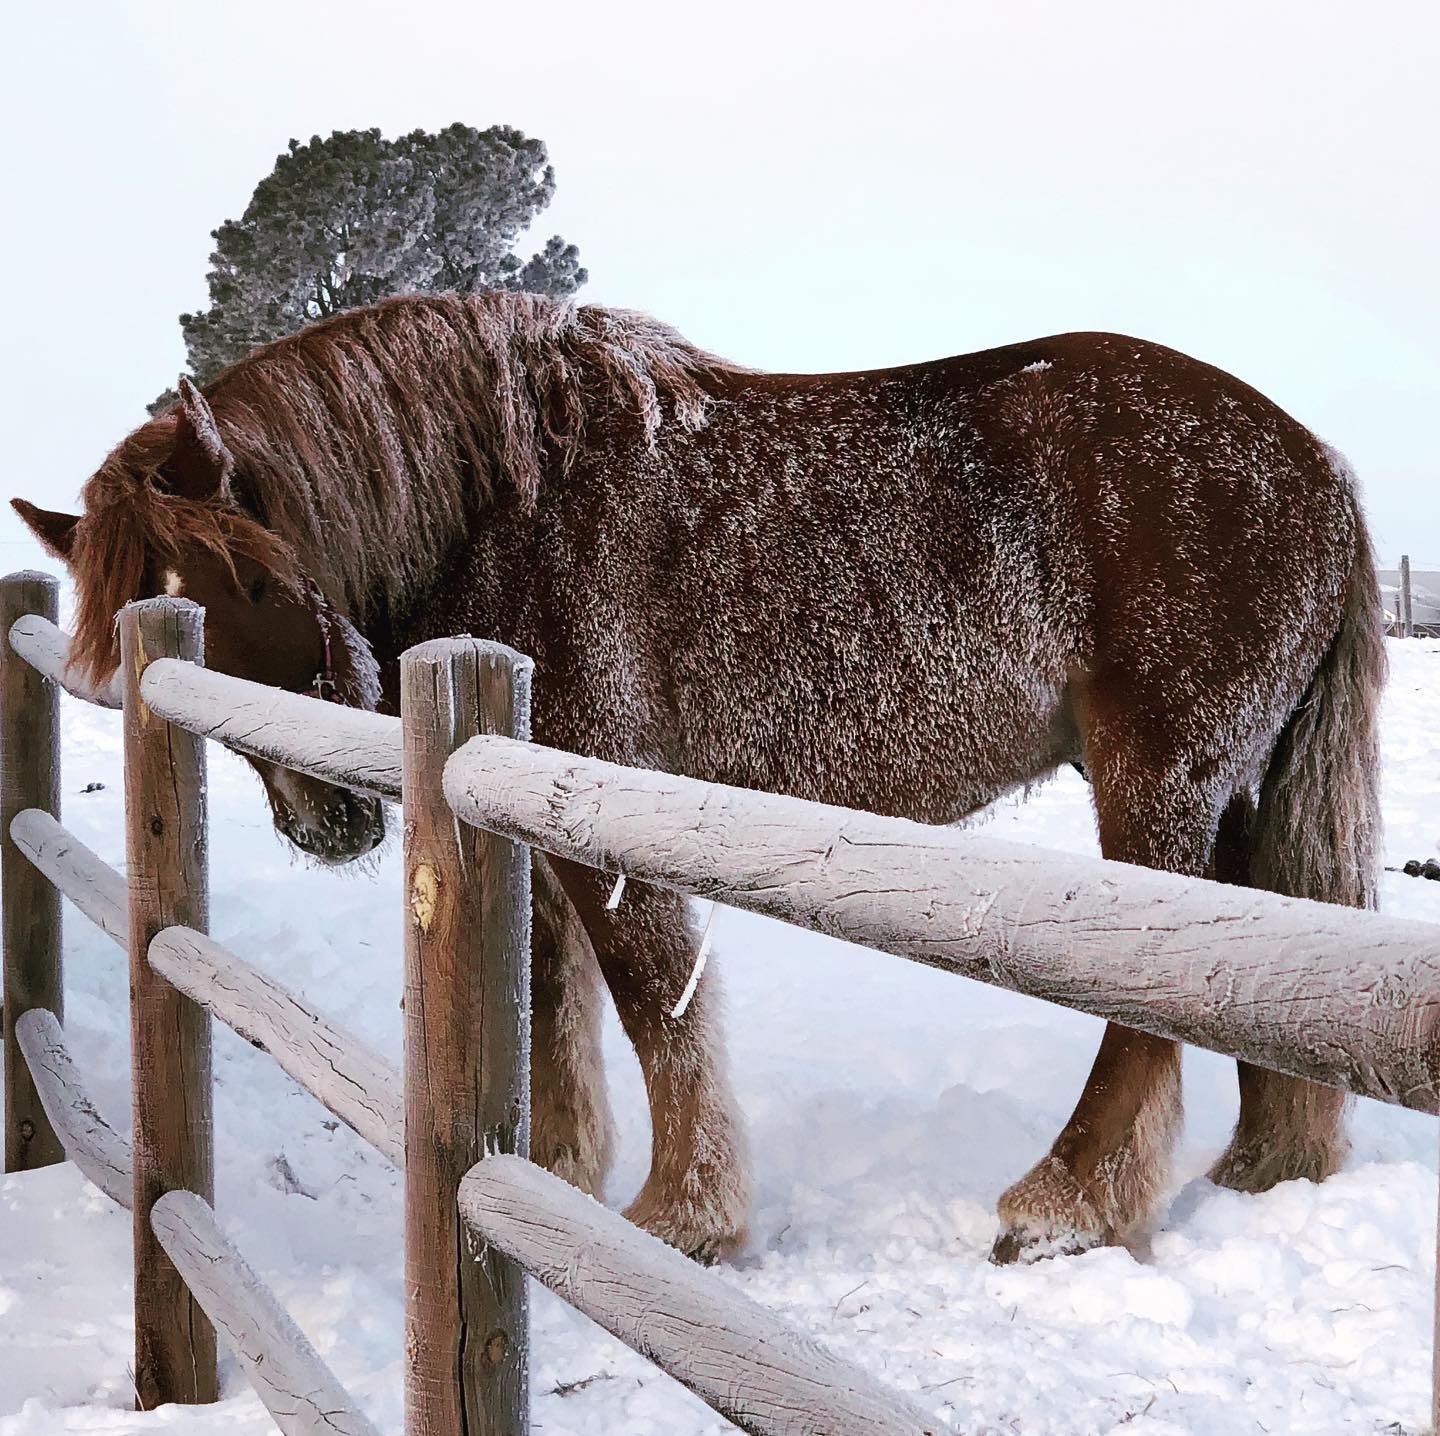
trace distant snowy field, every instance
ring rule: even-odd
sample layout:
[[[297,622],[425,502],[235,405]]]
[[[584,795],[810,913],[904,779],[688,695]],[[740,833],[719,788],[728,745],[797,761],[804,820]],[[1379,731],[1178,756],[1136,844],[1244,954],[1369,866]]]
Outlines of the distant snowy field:
[[[759,1191],[752,1251],[723,1277],[941,1413],[958,1433],[1085,1436],[1239,1436],[1243,1433],[1420,1433],[1427,1421],[1438,1132],[1432,1120],[1364,1101],[1354,1115],[1354,1153],[1345,1171],[1321,1187],[1296,1182],[1257,1199],[1216,1190],[1200,1176],[1226,1139],[1236,1103],[1232,1063],[1191,1052],[1186,1067],[1189,1117],[1168,1209],[1144,1261],[1120,1249],[1005,1270],[987,1264],[996,1195],[1046,1149],[1079,1093],[1100,1032],[1097,1021],[745,915],[725,912],[716,931],[737,1084],[751,1129]],[[217,1207],[228,1229],[383,1431],[401,1426],[401,1209],[398,1177],[256,1051],[216,1026]],[[245,1436],[274,1430],[232,1362],[224,1363],[225,1402],[202,1410],[130,1411],[130,1220],[66,1166],[0,1180],[0,1436],[171,1431],[203,1436]],[[270,828],[258,784],[238,760],[211,748],[213,932],[398,1059],[401,916],[398,856],[392,839],[376,868],[359,875],[319,873],[294,861]],[[534,1428],[548,1436],[698,1436],[732,1429],[663,1375],[538,1288],[535,1292]],[[1394,643],[1384,734],[1388,862],[1440,852],[1440,642]],[[128,1131],[126,985],[120,950],[67,909],[67,1032],[104,1112]],[[64,821],[112,863],[123,859],[119,720],[65,700]],[[1069,771],[1024,802],[1004,802],[987,820],[998,834],[1061,849],[1095,851],[1086,787]],[[648,1138],[638,1067],[612,1021],[608,1057],[624,1139],[610,1198],[621,1203],[642,1179]],[[1440,885],[1388,874],[1383,895],[1389,913],[1440,922]]]

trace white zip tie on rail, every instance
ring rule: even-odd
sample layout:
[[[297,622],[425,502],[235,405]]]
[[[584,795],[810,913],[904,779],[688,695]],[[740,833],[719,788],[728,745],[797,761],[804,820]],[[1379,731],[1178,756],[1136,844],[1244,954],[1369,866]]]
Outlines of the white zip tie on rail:
[[[712,903],[693,968],[688,981],[679,1001],[670,1014],[672,1018],[677,1019],[683,1016],[696,991],[705,967],[712,942],[719,907],[718,903]]]
[[[624,889],[626,881],[625,875],[622,871],[617,877],[605,906],[607,911],[613,911],[618,908]]]

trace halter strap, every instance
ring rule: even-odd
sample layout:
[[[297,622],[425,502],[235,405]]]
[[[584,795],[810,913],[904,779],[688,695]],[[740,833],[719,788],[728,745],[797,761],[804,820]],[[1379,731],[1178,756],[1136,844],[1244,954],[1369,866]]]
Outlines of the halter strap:
[[[322,641],[322,666],[316,674],[309,694],[324,701],[343,703],[339,694],[333,658],[333,632],[329,602],[313,579],[306,576],[305,587]]]

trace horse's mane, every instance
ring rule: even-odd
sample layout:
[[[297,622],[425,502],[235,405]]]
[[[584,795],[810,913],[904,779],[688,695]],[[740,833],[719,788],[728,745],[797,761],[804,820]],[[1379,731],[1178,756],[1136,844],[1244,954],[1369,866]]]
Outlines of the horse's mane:
[[[377,605],[400,617],[423,591],[480,505],[506,498],[533,510],[546,472],[565,472],[583,443],[587,417],[602,412],[631,414],[639,440],[649,444],[666,415],[687,428],[702,424],[709,396],[706,380],[730,368],[648,316],[515,293],[404,296],[342,314],[253,351],[204,387],[224,441],[235,457],[235,504],[185,499],[169,488],[164,467],[174,448],[177,414],[171,409],[129,435],[87,483],[72,559],[79,595],[74,661],[93,678],[101,679],[115,666],[114,614],[143,591],[156,557],[196,545],[226,557],[244,553],[293,580],[301,570],[361,623]]]

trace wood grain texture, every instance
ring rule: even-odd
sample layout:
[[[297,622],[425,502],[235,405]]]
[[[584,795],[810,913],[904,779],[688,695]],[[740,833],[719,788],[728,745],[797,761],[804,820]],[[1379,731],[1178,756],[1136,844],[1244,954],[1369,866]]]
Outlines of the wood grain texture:
[[[399,799],[401,758],[400,719],[276,689],[181,662],[161,660],[151,665],[142,682],[142,692],[153,711],[188,731],[215,740],[231,749],[353,789],[389,799]]]
[[[461,1214],[476,1240],[497,1247],[562,1298],[670,1374],[742,1430],[764,1436],[937,1436],[944,1429],[935,1416],[886,1388],[732,1286],[573,1187],[519,1157],[488,1156],[466,1175],[460,1190]]]
[[[180,991],[271,1057],[294,1080],[397,1167],[404,1165],[404,1103],[400,1072],[356,1037],[335,1025],[279,983],[200,932],[181,926],[160,931],[149,946],[149,965]]]
[[[284,1436],[378,1436],[377,1430],[355,1405],[295,1322],[221,1229],[210,1204],[192,1192],[174,1191],[160,1198],[152,1208],[151,1223],[158,1240],[245,1371],[246,1376]]]
[[[9,833],[13,818],[27,808],[59,813],[58,692],[55,685],[23,659],[7,639],[0,639],[0,891],[0,941],[3,945],[4,1096],[4,1170],[10,1172],[39,1168],[63,1160],[63,1146],[51,1125],[15,1039],[15,1023],[32,1007],[63,1014],[60,901],[51,884],[28,862]],[[22,615],[37,614],[42,622],[56,618],[58,586],[49,575],[27,571],[0,578],[0,635],[7,634]]]
[[[32,1008],[17,1021],[15,1035],[51,1122],[61,1141],[65,1154],[96,1187],[122,1207],[130,1209],[133,1201],[131,1143],[108,1124],[90,1099],[86,1086],[70,1055],[57,1015],[44,1009]]]
[[[76,672],[69,669],[70,635],[56,625],[53,613],[37,613],[7,623],[12,648],[34,668],[73,696],[96,706],[118,709],[123,705],[123,688],[118,671],[107,684],[97,687],[87,682]]]
[[[474,739],[447,764],[445,789],[459,817],[569,858],[772,917],[1353,1092],[1433,1113],[1440,1092],[1440,930],[1435,926],[1007,842],[969,833],[613,765],[488,735]]]
[[[406,1436],[523,1436],[529,1430],[527,1324],[524,1278],[516,1266],[493,1249],[472,1250],[460,1225],[457,1201],[460,1179],[486,1151],[528,1152],[530,994],[529,990],[530,858],[525,847],[457,823],[440,788],[445,761],[468,737],[487,731],[528,737],[531,661],[500,645],[461,638],[420,645],[402,657],[404,867],[407,908],[405,928],[405,1118]]]
[[[60,893],[120,946],[127,947],[129,926],[128,897],[124,878],[44,810],[27,809],[17,814],[10,824],[11,837],[24,856]]]
[[[185,600],[162,598],[127,605],[120,615],[124,726],[132,1057],[135,1278],[135,1384],[140,1410],[171,1402],[198,1404],[218,1399],[215,1338],[212,1326],[156,1238],[149,1219],[153,1204],[168,1191],[182,1189],[213,1197],[211,1055],[208,1013],[149,968],[148,946],[159,930],[180,924],[204,931],[208,920],[208,872],[204,743],[151,711],[140,693],[143,672],[158,657],[179,657],[198,664],[203,654],[202,610]]]

